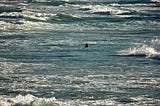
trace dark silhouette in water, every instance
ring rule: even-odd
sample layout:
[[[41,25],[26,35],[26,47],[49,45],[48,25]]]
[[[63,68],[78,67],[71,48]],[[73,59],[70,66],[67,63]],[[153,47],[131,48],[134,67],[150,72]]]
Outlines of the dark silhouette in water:
[[[89,46],[89,44],[87,42],[85,45],[85,48],[88,48]]]

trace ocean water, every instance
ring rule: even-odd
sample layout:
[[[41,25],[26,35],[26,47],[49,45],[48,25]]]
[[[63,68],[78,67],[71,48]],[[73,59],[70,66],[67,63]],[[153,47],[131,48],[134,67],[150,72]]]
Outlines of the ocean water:
[[[159,106],[160,104],[160,0],[0,0],[0,106]],[[88,47],[84,46],[88,43]]]

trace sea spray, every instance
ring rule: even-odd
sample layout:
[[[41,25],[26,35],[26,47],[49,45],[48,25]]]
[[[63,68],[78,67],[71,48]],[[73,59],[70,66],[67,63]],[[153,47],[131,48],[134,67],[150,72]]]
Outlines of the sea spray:
[[[143,56],[145,57],[159,60],[160,58],[160,50],[159,52],[160,40],[158,39],[154,39],[149,42],[150,41],[144,41],[144,44],[141,44],[137,46],[129,48],[129,49],[119,51],[118,53],[119,55],[130,56]]]
[[[16,97],[10,98],[6,98],[0,97],[1,101],[0,99],[0,106],[59,106],[59,104],[54,102],[56,102],[56,100],[53,96],[53,98],[39,98],[34,96],[30,94],[26,94],[28,95],[17,95]]]

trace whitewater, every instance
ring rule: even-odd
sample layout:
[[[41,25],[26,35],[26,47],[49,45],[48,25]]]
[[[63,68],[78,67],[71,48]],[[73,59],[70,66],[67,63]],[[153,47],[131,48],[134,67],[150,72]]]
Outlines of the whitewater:
[[[0,106],[159,106],[160,104],[160,0],[0,0]]]

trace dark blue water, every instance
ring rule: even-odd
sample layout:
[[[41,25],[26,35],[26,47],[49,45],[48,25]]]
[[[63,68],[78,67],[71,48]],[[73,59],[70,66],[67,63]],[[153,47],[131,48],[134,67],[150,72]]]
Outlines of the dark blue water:
[[[131,106],[156,106],[160,105],[160,4],[159,0],[91,0],[27,0],[29,1],[21,0],[10,1],[4,0],[0,2],[0,106],[83,106]]]

